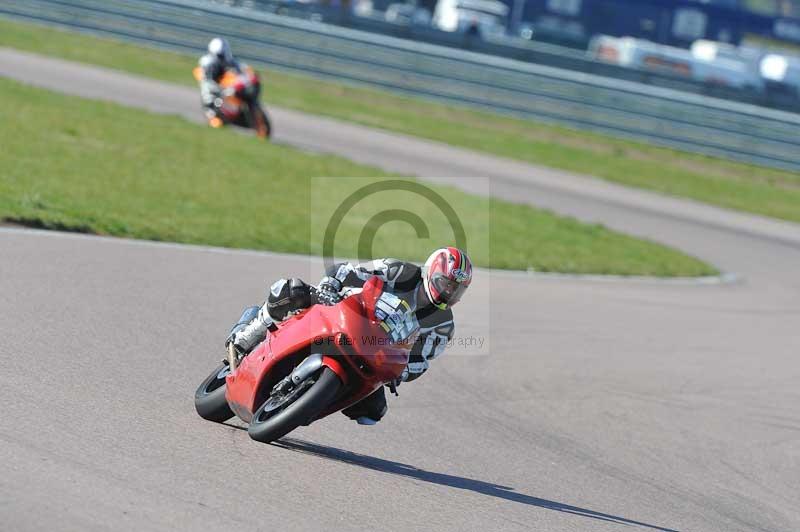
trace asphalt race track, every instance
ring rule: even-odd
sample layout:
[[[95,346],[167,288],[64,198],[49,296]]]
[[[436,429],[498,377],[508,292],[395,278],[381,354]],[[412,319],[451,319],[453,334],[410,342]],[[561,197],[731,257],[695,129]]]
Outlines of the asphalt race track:
[[[272,109],[278,140],[468,187],[466,176],[491,176],[494,194],[540,205],[683,248],[736,275],[736,281],[710,283],[563,279],[483,271],[456,312],[460,334],[488,334],[489,355],[447,354],[419,381],[401,386],[384,423],[361,428],[339,414],[297,431],[277,445],[252,442],[239,424],[218,425],[200,420],[192,407],[193,390],[221,357],[223,337],[243,305],[260,301],[267,281],[286,274],[318,275],[320,265],[300,257],[0,228],[0,358],[6,368],[0,394],[0,529],[12,531],[69,530],[472,530],[603,531],[607,530],[800,531],[800,227],[658,196],[553,171],[297,113]],[[194,90],[0,49],[0,72],[35,84],[199,119]]]

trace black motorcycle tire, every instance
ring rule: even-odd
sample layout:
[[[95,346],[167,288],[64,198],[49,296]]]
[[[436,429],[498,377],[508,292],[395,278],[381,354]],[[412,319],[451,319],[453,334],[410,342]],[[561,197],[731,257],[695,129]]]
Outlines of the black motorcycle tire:
[[[269,401],[265,401],[255,412],[248,428],[248,433],[253,440],[266,443],[279,439],[300,426],[307,424],[331,404],[342,386],[341,379],[330,369],[324,366],[316,375],[308,378],[316,378],[315,382],[303,393],[276,413],[268,416],[265,412],[265,407]]]
[[[264,138],[270,138],[273,133],[272,125],[270,120],[267,114],[259,104],[255,109],[255,112],[259,114],[265,126],[266,133]],[[254,119],[253,127],[257,129],[257,124]]]
[[[234,415],[229,406],[225,396],[226,389],[224,376],[228,367],[227,364],[222,364],[211,373],[196,390],[194,402],[197,413],[204,419],[211,421],[220,423],[228,420]]]

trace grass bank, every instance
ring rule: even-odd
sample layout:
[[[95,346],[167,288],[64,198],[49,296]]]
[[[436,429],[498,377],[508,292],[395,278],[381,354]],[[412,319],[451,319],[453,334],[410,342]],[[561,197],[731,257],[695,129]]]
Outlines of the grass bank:
[[[335,157],[316,155],[264,142],[226,130],[214,130],[173,117],[151,114],[113,104],[71,97],[0,79],[4,105],[12,110],[0,130],[0,219],[30,225],[147,239],[303,253],[320,252],[319,214],[339,200],[319,196],[320,187],[329,182],[339,196],[388,176],[375,169]],[[484,266],[561,272],[669,276],[689,276],[715,273],[712,267],[672,249],[528,207],[469,195],[447,187],[430,187],[443,196],[461,217],[470,240],[486,244],[471,248],[476,263]],[[410,208],[422,219],[430,222],[430,236],[420,239],[405,222],[393,221],[376,230],[373,253],[415,260],[423,259],[431,248],[453,240],[453,234],[447,223],[436,223],[439,212],[427,203],[392,194],[362,203],[346,217],[336,237],[338,256],[356,256],[359,234],[376,209]],[[311,181],[317,176],[328,176],[322,181]]]
[[[387,92],[343,85],[275,71],[267,71],[265,100],[269,103],[444,142],[450,144],[506,157],[592,175],[612,181],[676,196],[686,197],[729,208],[800,222],[800,174],[747,165],[564,128],[400,96]],[[194,84],[190,72],[196,61],[195,57],[26,24],[0,19],[0,45],[118,69],[163,80],[185,84]]]

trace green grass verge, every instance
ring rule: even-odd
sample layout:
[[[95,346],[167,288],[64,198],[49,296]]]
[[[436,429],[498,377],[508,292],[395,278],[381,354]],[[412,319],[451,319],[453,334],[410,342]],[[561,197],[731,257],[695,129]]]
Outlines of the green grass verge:
[[[800,174],[747,165],[564,128],[395,95],[387,92],[343,85],[270,70],[266,76],[266,99],[269,103],[413,135],[502,156],[596,176],[612,181],[673,195],[687,197],[726,207],[800,222]],[[197,61],[195,57],[26,24],[0,20],[0,45],[105,66],[176,83],[193,84],[190,71]]]
[[[214,130],[173,117],[146,113],[113,104],[66,96],[0,78],[4,105],[10,109],[0,133],[0,219],[32,225],[148,239],[305,253],[321,251],[314,220],[356,187],[387,177],[378,170],[335,157],[310,154],[265,142],[227,130]],[[472,196],[448,187],[433,187],[460,215],[470,241],[486,243],[470,248],[476,263],[485,266],[567,272],[669,276],[714,274],[714,269],[680,252],[533,208]],[[422,260],[430,249],[452,241],[453,233],[434,208],[418,200],[411,206],[408,197],[386,195],[374,201],[362,202],[345,220],[337,234],[337,255],[355,257],[359,231],[376,209],[411,208],[431,226],[430,238],[418,239],[409,226],[395,221],[377,230],[374,254]],[[337,195],[332,199],[310,193],[322,185],[312,182],[313,176],[331,176],[326,182]]]

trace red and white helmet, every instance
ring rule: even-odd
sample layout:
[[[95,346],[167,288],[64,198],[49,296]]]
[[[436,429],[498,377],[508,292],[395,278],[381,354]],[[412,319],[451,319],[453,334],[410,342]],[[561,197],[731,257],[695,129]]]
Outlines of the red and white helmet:
[[[422,269],[422,277],[424,289],[431,302],[439,308],[444,309],[458,302],[472,281],[472,264],[466,253],[454,247],[446,247],[434,251],[427,260]]]

